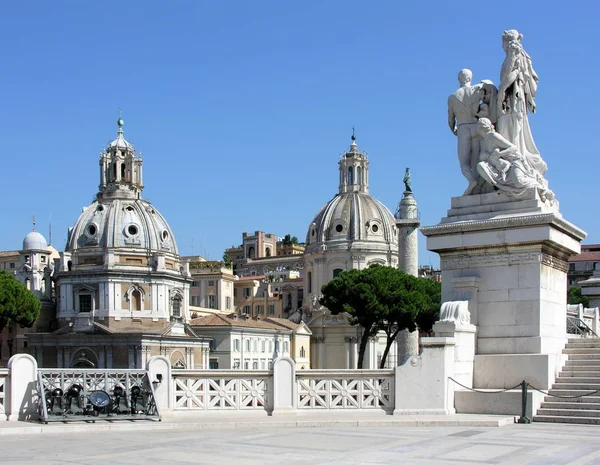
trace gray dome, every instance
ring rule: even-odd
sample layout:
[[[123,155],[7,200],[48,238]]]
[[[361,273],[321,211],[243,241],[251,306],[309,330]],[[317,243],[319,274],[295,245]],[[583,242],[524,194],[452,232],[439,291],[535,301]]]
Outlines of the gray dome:
[[[384,250],[397,250],[396,229],[394,217],[387,207],[367,193],[354,193],[338,194],[319,211],[309,226],[306,239],[307,253],[322,250],[324,246],[329,249],[333,248],[344,249],[352,248],[357,249],[366,248]]]
[[[169,253],[178,254],[177,246],[172,232],[168,224],[161,214],[148,202],[140,199],[100,199],[84,209],[74,227],[70,229],[66,250],[71,251],[82,248],[92,247],[111,248],[139,248],[149,251],[161,251]]]
[[[26,235],[23,241],[23,250],[42,250],[46,251],[48,247],[47,242],[43,235],[36,231],[32,231]]]

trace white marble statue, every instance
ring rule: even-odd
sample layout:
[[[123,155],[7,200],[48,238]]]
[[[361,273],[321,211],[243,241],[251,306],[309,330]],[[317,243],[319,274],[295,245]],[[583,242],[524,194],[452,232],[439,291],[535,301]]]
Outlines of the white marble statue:
[[[548,168],[543,160],[534,142],[528,120],[528,110],[535,114],[536,108],[534,99],[536,94],[539,79],[532,66],[532,61],[521,45],[522,36],[517,30],[508,30],[503,33],[502,40],[502,46],[506,53],[506,57],[502,65],[497,99],[498,103],[498,116],[497,129],[500,134],[517,147],[520,153],[527,158],[529,164],[543,176]]]
[[[477,134],[476,125],[479,117],[487,117],[495,122],[496,109],[495,105],[496,87],[488,80],[476,85],[471,85],[472,73],[469,69],[462,69],[457,76],[461,87],[448,97],[448,124],[450,129],[457,137],[457,149],[459,162],[462,173],[470,184],[463,195],[473,194],[481,183],[481,179],[476,169],[479,158],[479,151],[480,139]]]
[[[543,201],[555,202],[554,195],[548,188],[544,175],[547,167],[534,142],[528,120],[528,111],[535,112],[535,97],[539,78],[533,69],[531,59],[521,45],[522,36],[517,30],[508,30],[503,33],[502,45],[507,55],[502,65],[499,88],[495,87],[490,80],[471,86],[472,72],[465,68],[458,73],[461,87],[448,98],[448,122],[451,130],[458,137],[458,155],[461,171],[470,183],[463,195],[482,194],[497,190],[509,196],[518,198],[535,188]]]
[[[443,302],[440,311],[439,322],[450,322],[461,325],[469,325],[471,316],[468,307],[468,301],[464,300],[465,301],[451,301]]]
[[[513,144],[495,130],[490,120],[486,118],[480,118],[477,124],[477,130],[481,140],[479,162],[477,166],[478,173],[493,187],[513,197],[518,198],[528,194],[534,188],[542,200],[552,202],[554,201],[554,194],[548,189],[546,180],[531,164],[528,158],[521,154],[517,146]]]

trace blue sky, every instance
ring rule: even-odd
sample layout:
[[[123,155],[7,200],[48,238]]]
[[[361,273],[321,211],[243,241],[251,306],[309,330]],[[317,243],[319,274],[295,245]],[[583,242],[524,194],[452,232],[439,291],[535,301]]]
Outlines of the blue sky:
[[[410,167],[423,225],[437,224],[450,205],[450,197],[460,195],[466,186],[456,159],[456,140],[447,127],[446,99],[457,87],[456,73],[466,66],[474,71],[474,81],[488,78],[497,83],[502,58],[501,35],[505,29],[518,28],[540,79],[536,113],[530,119],[535,140],[549,168],[547,177],[559,200],[563,216],[588,232],[587,243],[600,242],[597,199],[598,148],[590,143],[599,126],[597,5],[590,2],[504,2],[500,11],[491,4],[445,2],[355,1],[119,1],[3,2],[0,6],[0,38],[4,46],[0,122],[2,188],[4,199],[0,205],[0,250],[18,250],[35,214],[39,229],[46,235],[51,214],[54,246],[63,250],[68,229],[98,190],[98,152],[115,134],[119,108],[123,110],[125,137],[144,153],[145,196],[166,217],[176,236],[181,254],[201,254],[219,260],[225,248],[241,242],[241,232],[261,230],[282,236],[289,232],[303,240],[313,216],[337,191],[339,153],[347,148],[354,125],[360,148],[369,151],[371,193],[394,211],[402,193],[404,168]],[[437,256],[426,251],[424,236],[420,237],[420,264],[438,264]]]

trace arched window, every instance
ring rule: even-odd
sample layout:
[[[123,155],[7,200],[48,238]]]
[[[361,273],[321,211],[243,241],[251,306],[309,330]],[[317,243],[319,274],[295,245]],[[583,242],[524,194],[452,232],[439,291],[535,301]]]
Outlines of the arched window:
[[[312,273],[310,270],[307,274],[308,288],[308,292],[309,294],[312,293]]]
[[[142,309],[142,298],[141,293],[140,291],[136,289],[131,294],[131,309],[134,310],[141,311]]]
[[[252,246],[248,248],[248,257],[250,258],[254,258],[255,254],[255,250],[253,246]]]
[[[361,167],[357,167],[356,174],[357,175],[356,178],[357,184],[360,185],[362,184],[362,169]]]
[[[125,163],[121,164],[121,180],[125,180],[126,170]]]
[[[348,169],[348,184],[350,185],[354,184],[354,173],[353,168],[351,165]]]
[[[181,316],[181,303],[182,299],[180,295],[179,294],[175,296],[174,296],[172,300],[172,316],[176,318],[180,318]]]
[[[333,278],[336,278],[342,271],[343,273],[343,269],[337,268],[333,270]]]
[[[305,358],[306,354],[306,352],[304,346],[302,346],[300,350],[300,356],[301,358]]]
[[[271,250],[268,246],[265,250],[265,253],[267,257],[270,257],[271,255]]]
[[[117,166],[116,161],[113,165],[113,173],[114,179],[116,182],[117,174]]]

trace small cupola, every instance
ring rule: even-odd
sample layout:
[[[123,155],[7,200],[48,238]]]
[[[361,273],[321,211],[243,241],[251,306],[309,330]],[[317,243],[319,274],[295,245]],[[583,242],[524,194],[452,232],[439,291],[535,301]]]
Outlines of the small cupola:
[[[118,129],[117,136],[101,153],[99,162],[100,166],[100,172],[99,199],[106,198],[120,198],[135,199],[140,198],[140,194],[143,189],[142,164],[141,156],[135,152],[133,145],[125,139],[123,129],[124,121],[120,116],[117,122]]]
[[[368,184],[368,159],[365,153],[359,152],[355,134],[353,129],[353,133],[351,137],[351,141],[350,149],[340,157],[339,166],[340,183],[339,190],[340,194],[356,192],[369,193]]]

